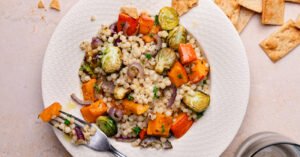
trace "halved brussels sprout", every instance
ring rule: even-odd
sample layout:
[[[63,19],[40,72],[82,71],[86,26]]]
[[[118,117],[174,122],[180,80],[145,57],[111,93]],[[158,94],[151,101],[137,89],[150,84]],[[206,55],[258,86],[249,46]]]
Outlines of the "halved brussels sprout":
[[[99,116],[96,121],[96,125],[98,126],[101,131],[109,137],[114,136],[116,133],[117,135],[117,126],[115,121],[111,118],[107,116]]]
[[[109,44],[103,52],[103,55],[101,61],[101,65],[103,70],[107,73],[112,73],[118,71],[121,67],[122,63],[121,54],[121,50],[117,47],[110,45]]]
[[[172,49],[168,48],[164,48],[160,50],[156,56],[156,59],[157,63],[155,67],[155,71],[160,74],[162,74],[165,68],[166,69],[170,69],[176,60],[176,55],[174,51]]]
[[[180,43],[186,43],[187,33],[186,29],[183,26],[179,25],[170,32],[167,38],[167,41],[170,47],[176,50],[178,49]]]
[[[210,96],[202,92],[198,92],[198,91],[193,95],[185,94],[183,98],[183,102],[190,108],[194,111],[198,113],[203,111],[206,110],[209,105],[210,101]]]
[[[129,91],[129,90],[122,87],[115,87],[114,90],[114,97],[115,99],[119,99],[119,100],[124,98]]]
[[[167,30],[171,30],[176,27],[179,23],[179,17],[177,11],[173,8],[169,7],[165,7],[161,9],[158,16],[159,23],[162,29]]]

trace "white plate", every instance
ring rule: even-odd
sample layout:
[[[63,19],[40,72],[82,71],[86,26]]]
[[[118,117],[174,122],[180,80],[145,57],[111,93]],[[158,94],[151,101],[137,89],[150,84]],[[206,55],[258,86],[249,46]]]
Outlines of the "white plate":
[[[166,151],[151,149],[141,149],[132,147],[130,144],[111,141],[114,146],[130,157],[138,157],[142,156],[147,157],[189,157],[193,156],[204,157],[216,157],[220,155],[231,142],[238,130],[242,122],[247,106],[249,94],[249,70],[245,50],[237,32],[223,13],[215,6],[211,0],[200,0],[200,4],[182,17],[180,23],[186,27],[197,39],[205,50],[208,59],[211,66],[211,78],[212,82],[211,91],[211,103],[204,117],[194,124],[189,132],[180,139],[173,141],[174,149]],[[133,5],[140,9],[148,10],[150,13],[155,14],[164,6],[168,6],[171,4],[170,0],[138,0],[134,1],[124,0],[81,0],[70,10],[57,27],[49,43],[47,51],[45,55],[42,76],[42,86],[43,98],[45,106],[49,106],[52,102],[57,101],[64,105],[64,110],[81,117],[79,110],[79,106],[74,109],[66,106],[70,101],[69,94],[74,93],[81,96],[80,83],[77,73],[84,55],[79,48],[80,42],[85,39],[90,39],[98,30],[102,24],[109,24],[116,20],[120,7],[126,5]],[[104,157],[110,155],[107,153],[96,152],[81,146],[77,147],[73,145],[57,131],[55,131],[58,138],[68,151],[74,156]],[[97,20],[94,22],[89,21],[92,15],[95,15]]]

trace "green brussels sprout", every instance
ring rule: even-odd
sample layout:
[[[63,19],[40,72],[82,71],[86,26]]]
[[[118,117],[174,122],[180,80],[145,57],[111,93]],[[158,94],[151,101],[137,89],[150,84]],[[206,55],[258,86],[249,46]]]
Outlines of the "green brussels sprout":
[[[158,16],[158,20],[160,25],[162,29],[167,30],[171,30],[176,27],[179,23],[179,17],[177,12],[174,8],[170,7],[165,7],[161,9]]]
[[[117,47],[109,45],[108,45],[104,51],[103,50],[103,55],[101,59],[101,65],[103,70],[107,73],[112,73],[117,71],[121,68],[122,62],[121,50]]]
[[[208,105],[209,107],[210,100],[210,96],[202,92],[197,91],[194,95],[185,94],[183,97],[183,102],[190,108],[194,111],[198,113],[202,112],[207,109]]]
[[[160,50],[156,56],[156,58],[155,58],[157,63],[155,67],[155,71],[160,74],[162,74],[165,69],[170,69],[176,60],[176,55],[174,51],[172,49],[168,48],[164,48]]]
[[[114,97],[115,99],[119,99],[119,100],[124,98],[129,91],[129,90],[122,87],[115,87],[114,90]]]
[[[96,125],[98,126],[101,131],[109,137],[111,137],[115,135],[116,133],[117,135],[117,126],[115,121],[111,118],[107,116],[99,116],[96,121]]]
[[[187,33],[186,29],[183,26],[179,25],[170,32],[167,38],[167,43],[168,41],[169,47],[170,47],[176,50],[178,49],[180,43],[186,43]]]

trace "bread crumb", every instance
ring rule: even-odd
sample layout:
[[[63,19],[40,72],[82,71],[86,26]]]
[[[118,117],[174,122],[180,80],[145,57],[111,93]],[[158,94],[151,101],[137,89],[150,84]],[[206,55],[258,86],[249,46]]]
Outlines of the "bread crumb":
[[[91,21],[93,21],[91,22],[96,21],[96,16],[92,15],[94,16],[91,16]]]
[[[54,9],[58,11],[60,11],[60,5],[59,0],[52,0],[50,3],[50,8]]]
[[[38,5],[37,5],[39,9],[45,8],[44,4],[42,0],[39,0],[38,3]]]

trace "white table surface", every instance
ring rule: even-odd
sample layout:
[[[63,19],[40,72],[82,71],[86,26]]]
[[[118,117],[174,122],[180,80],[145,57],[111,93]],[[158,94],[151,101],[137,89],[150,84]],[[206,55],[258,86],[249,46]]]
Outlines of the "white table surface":
[[[0,157],[10,156],[19,157],[29,156],[34,157],[42,157],[47,156],[51,157],[70,156],[57,139],[50,127],[42,123],[37,118],[37,114],[43,109],[41,93],[41,69],[43,61],[43,56],[52,33],[62,17],[78,0],[61,0],[62,11],[58,12],[48,9],[47,11],[35,8],[37,0],[32,1],[18,0],[2,0],[0,3],[0,64],[0,96],[1,100],[0,105]],[[260,15],[255,15],[248,26],[241,35],[241,37],[245,45],[250,66],[251,78],[251,91],[249,104],[246,116],[242,125],[237,135],[231,144],[221,157],[231,157],[244,139],[257,132],[264,131],[275,131],[290,137],[300,144],[300,47],[296,48],[293,52],[275,64],[271,62],[258,45],[258,43],[279,27],[275,26],[265,26],[260,23]],[[300,14],[300,4],[296,4],[286,3],[285,20],[294,19]],[[47,7],[50,0],[44,0]]]

